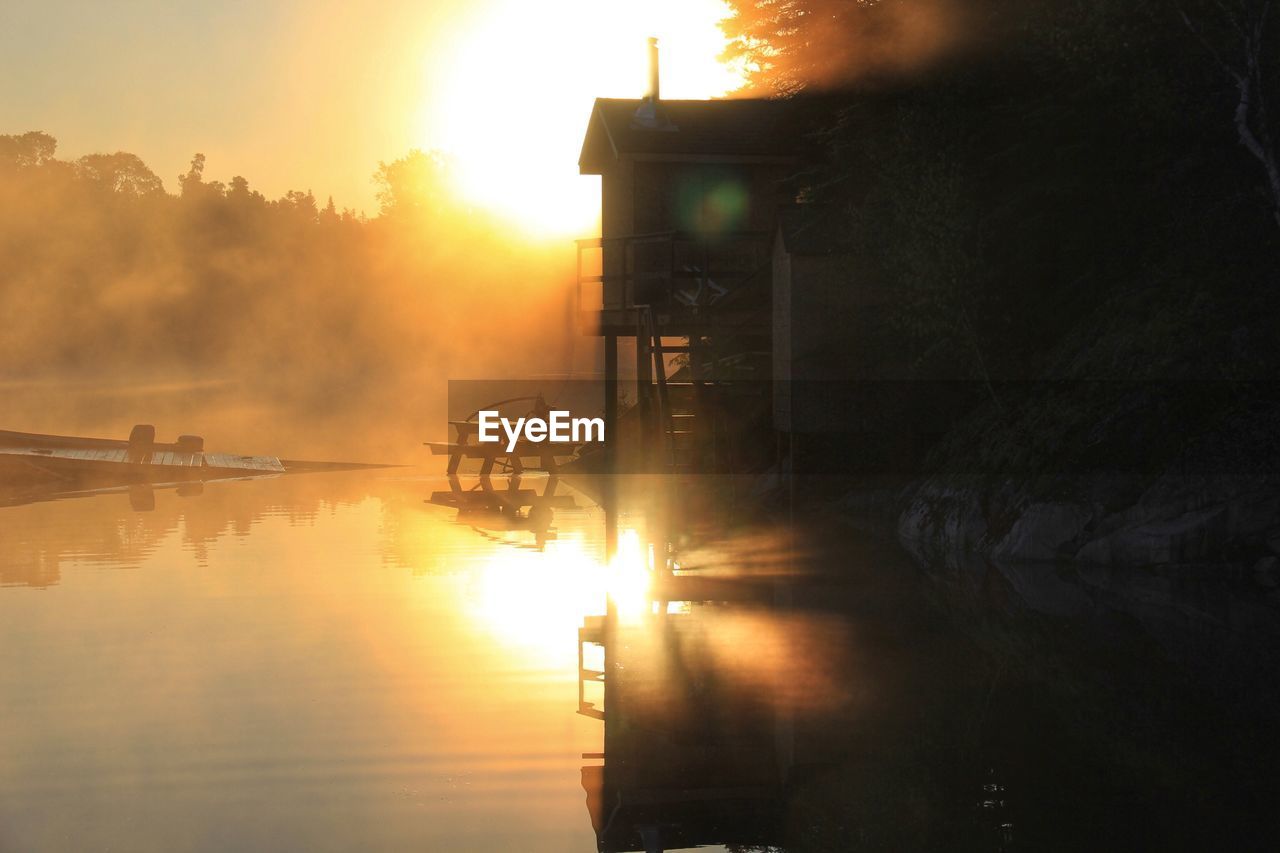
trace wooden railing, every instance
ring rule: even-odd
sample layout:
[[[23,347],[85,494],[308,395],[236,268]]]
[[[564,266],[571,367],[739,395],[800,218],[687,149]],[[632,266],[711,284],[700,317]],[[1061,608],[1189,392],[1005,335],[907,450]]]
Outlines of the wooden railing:
[[[769,270],[769,232],[733,232],[709,236],[672,231],[577,240],[577,303],[580,312],[634,308],[647,305],[665,312],[696,314],[724,301]]]

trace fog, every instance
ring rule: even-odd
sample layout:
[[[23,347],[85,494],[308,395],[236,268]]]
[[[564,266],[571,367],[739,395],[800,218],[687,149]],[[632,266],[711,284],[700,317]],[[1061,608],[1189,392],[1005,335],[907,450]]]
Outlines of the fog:
[[[127,151],[60,160],[54,136],[40,131],[0,136],[0,313],[6,324],[0,339],[0,429],[124,437],[133,423],[154,423],[161,438],[201,433],[211,449],[275,454],[283,457],[422,462],[422,440],[444,437],[448,378],[554,377],[590,368],[594,357],[571,323],[574,251],[567,240],[539,241],[454,199],[447,160],[413,150],[395,162],[369,165],[382,204],[377,216],[364,218],[301,190],[270,201],[240,175],[217,181],[210,175],[233,164],[208,164],[198,155],[170,193],[145,163]]]

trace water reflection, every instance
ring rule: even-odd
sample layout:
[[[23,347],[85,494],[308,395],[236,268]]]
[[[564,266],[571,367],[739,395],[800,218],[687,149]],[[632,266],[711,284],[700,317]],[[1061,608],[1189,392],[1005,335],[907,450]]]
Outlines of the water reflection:
[[[323,489],[289,488],[277,491],[239,488],[243,481],[123,486],[89,489],[10,492],[0,499],[0,520],[4,535],[0,536],[0,585],[47,587],[60,583],[64,564],[101,564],[121,568],[137,568],[173,536],[202,563],[212,546],[226,535],[246,536],[264,517],[283,516],[292,524],[310,524],[323,509],[349,505],[368,496],[365,486],[333,477]]]
[[[700,498],[687,488],[677,505],[662,478],[635,479],[622,488],[624,512],[609,521],[618,525],[605,614],[587,616],[578,632],[578,714],[603,723],[603,752],[584,754],[582,777],[591,824],[600,851],[663,850],[714,844],[764,846],[782,843],[786,796],[798,767],[817,761],[828,765],[833,757],[824,746],[821,757],[803,744],[808,726],[850,704],[849,625],[841,618],[792,607],[794,574],[785,535],[754,529],[751,551],[760,559],[742,564],[734,560],[737,544],[727,528],[719,527],[719,537],[708,536],[708,517],[680,510]]]
[[[434,491],[429,500],[433,504],[457,509],[457,521],[466,524],[481,535],[499,541],[508,541],[501,534],[516,532],[530,532],[533,541],[525,546],[543,550],[549,540],[557,537],[552,524],[556,509],[572,509],[578,507],[572,494],[556,494],[560,484],[558,476],[551,475],[541,479],[541,488],[521,488],[526,479],[514,474],[498,487],[489,474],[482,475],[468,488],[464,488],[460,478],[452,473],[448,476],[449,490]]]
[[[496,480],[477,488],[432,477],[347,474],[205,485],[201,495],[154,489],[150,509],[122,490],[0,508],[0,798],[0,849],[228,849],[655,850],[702,844],[813,850],[1209,849],[1273,836],[1260,807],[1276,793],[1274,703],[1258,673],[1217,666],[1218,682],[1194,678],[1192,643],[1229,657],[1268,661],[1246,631],[1173,631],[1174,612],[1237,613],[1237,625],[1265,623],[1254,611],[1192,587],[1157,601],[1151,581],[1100,579],[1081,569],[1092,588],[1025,567],[926,567],[820,513],[789,524],[752,515],[724,482],[622,481],[611,519],[592,501],[601,485],[590,480]],[[532,528],[468,514],[473,500],[482,513],[525,515],[546,499],[551,516]],[[1132,599],[1141,618],[1121,618]]]
[[[846,656],[847,624],[773,612],[768,607],[785,589],[684,589],[669,581],[651,606],[633,618],[619,618],[617,610],[585,622],[578,639],[582,646],[579,713],[604,721],[603,765],[592,763],[582,769],[589,811],[600,851],[657,850],[709,844],[772,845],[782,842],[785,795],[801,765],[832,762],[830,746],[805,745],[805,734],[820,717],[850,702],[849,687],[836,681],[849,674]]]
[[[1098,574],[1080,566],[1078,582],[1060,567],[990,567],[980,572],[914,564],[894,548],[819,514],[782,526],[735,513],[723,490],[706,481],[719,516],[679,510],[700,498],[689,484],[620,488],[618,561],[648,576],[603,616],[586,618],[579,632],[579,715],[603,722],[603,752],[589,754],[582,775],[598,850],[655,850],[718,843],[737,849],[838,850],[1045,850],[1249,847],[1276,834],[1265,818],[1276,775],[1275,609],[1223,583],[1177,588],[1132,577],[1097,596]],[[1198,614],[1225,597],[1239,597],[1230,627],[1197,628]],[[1087,613],[1044,604],[1089,599]],[[1053,585],[1071,587],[1072,596],[1051,595]]]
[[[421,502],[433,480],[322,474],[308,479],[209,484],[198,498],[159,489],[153,511],[136,512],[125,492],[32,504],[0,510],[0,562],[11,585],[0,592],[0,849],[342,849],[543,850],[590,849],[590,829],[583,818],[578,755],[598,746],[596,732],[565,719],[575,690],[573,636],[584,612],[551,596],[529,602],[529,573],[541,573],[573,551],[583,555],[556,582],[575,583],[574,574],[596,566],[589,509],[544,554],[490,543]],[[57,572],[34,573],[26,567],[41,560]],[[536,606],[521,611],[513,594]]]

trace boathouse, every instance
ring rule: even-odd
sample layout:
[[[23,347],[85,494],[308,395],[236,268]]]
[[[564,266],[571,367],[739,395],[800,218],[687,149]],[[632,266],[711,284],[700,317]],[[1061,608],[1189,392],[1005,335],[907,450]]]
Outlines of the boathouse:
[[[651,44],[650,95],[642,99],[597,99],[592,110],[579,159],[581,173],[602,177],[601,236],[578,242],[578,306],[583,333],[603,338],[607,434],[614,437],[614,470],[626,469],[636,457],[661,470],[757,471],[785,458],[816,470],[833,457],[884,468],[911,465],[931,437],[931,415],[918,413],[921,386],[909,382],[911,361],[891,323],[892,275],[878,267],[874,252],[854,247],[847,216],[820,204],[798,203],[812,117],[821,115],[821,102],[798,99],[665,100],[660,97],[656,45]],[[620,412],[620,396],[636,403]]]
[[[781,206],[795,201],[787,180],[796,173],[802,136],[794,102],[773,99],[665,100],[660,98],[656,45],[651,43],[650,94],[642,99],[598,99],[593,106],[579,161],[581,173],[602,177],[601,236],[578,243],[578,302],[584,334],[603,337],[607,433],[617,436],[619,382],[635,383],[634,417],[644,446],[675,468],[699,458],[716,442],[717,422],[768,420],[771,370],[772,308],[772,250]]]

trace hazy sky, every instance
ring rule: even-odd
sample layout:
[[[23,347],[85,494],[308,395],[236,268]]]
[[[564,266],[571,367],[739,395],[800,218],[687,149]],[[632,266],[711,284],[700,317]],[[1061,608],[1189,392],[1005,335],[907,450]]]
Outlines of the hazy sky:
[[[371,176],[379,160],[396,159],[412,148],[445,147],[460,161],[466,195],[532,224],[579,229],[597,191],[591,179],[574,177],[577,153],[592,97],[643,95],[646,35],[663,37],[663,94],[688,97],[717,96],[732,87],[734,78],[715,61],[724,41],[716,25],[725,12],[723,0],[379,0],[365,4],[325,0],[4,0],[0,5],[0,134],[43,129],[58,138],[63,159],[98,151],[135,152],[173,189],[196,150],[207,155],[206,177],[226,181],[238,173],[272,199],[291,189],[313,190],[322,204],[331,193],[339,206],[376,212]],[[559,210],[546,210],[547,198],[559,198]]]
[[[313,189],[322,199],[331,192],[340,206],[373,208],[370,176],[380,159],[391,159],[424,142],[415,138],[433,47],[449,34],[447,24],[467,2],[390,0],[369,6],[325,0],[199,0],[6,0],[0,7],[0,133],[42,129],[58,137],[60,156],[75,157],[94,151],[127,150],[141,155],[172,191],[195,150],[207,154],[209,177],[225,180],[238,173],[273,198],[290,189]]]

